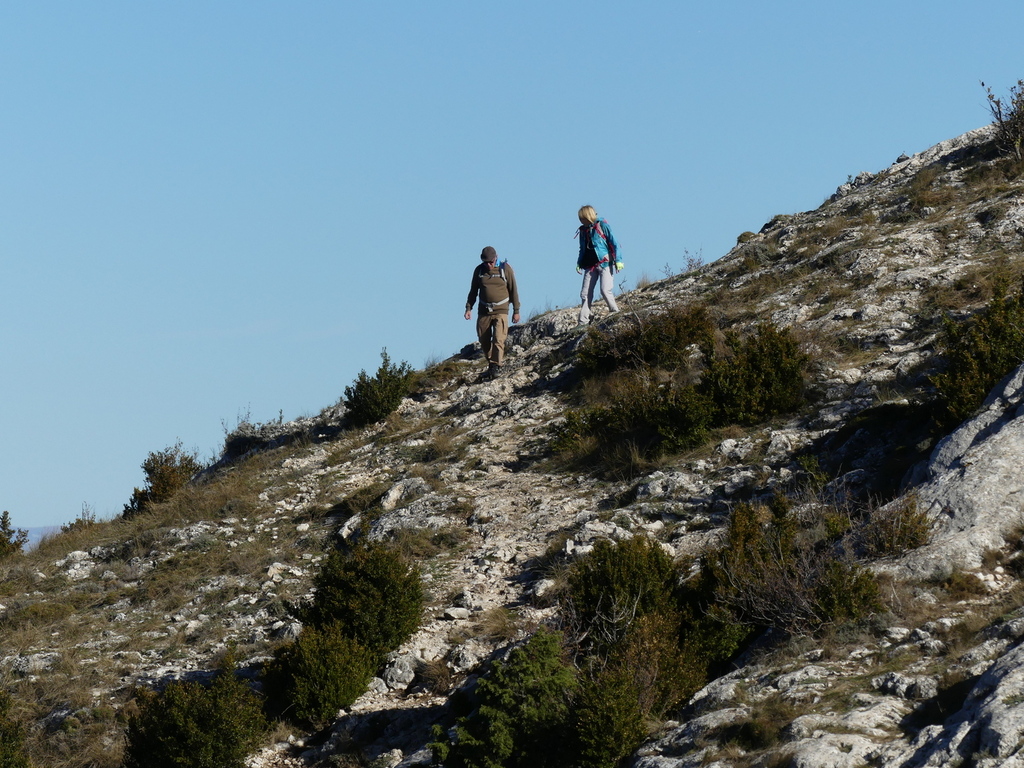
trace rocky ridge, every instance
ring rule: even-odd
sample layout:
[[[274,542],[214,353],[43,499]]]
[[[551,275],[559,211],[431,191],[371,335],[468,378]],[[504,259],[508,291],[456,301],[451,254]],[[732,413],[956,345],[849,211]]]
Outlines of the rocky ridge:
[[[1024,223],[1024,183],[993,183],[976,193],[980,171],[991,165],[986,127],[898,161],[883,172],[853,177],[816,211],[777,217],[714,263],[624,294],[620,316],[599,320],[610,326],[681,303],[707,302],[721,324],[738,327],[765,318],[797,330],[815,361],[808,384],[812,406],[788,419],[721,435],[707,449],[674,458],[644,477],[618,483],[563,471],[546,459],[551,426],[563,416],[575,352],[583,340],[572,309],[557,310],[510,329],[507,374],[485,383],[472,346],[437,367],[388,423],[357,433],[342,429],[344,410],[335,406],[308,420],[240,429],[224,458],[162,522],[118,521],[59,536],[8,569],[0,671],[14,693],[37,691],[45,679],[62,689],[38,695],[36,738],[68,765],[82,765],[83,732],[92,728],[107,765],[115,765],[120,726],[96,712],[129,708],[132,686],[208,676],[217,654],[234,642],[253,673],[275,643],[296,635],[287,605],[309,596],[310,577],[327,546],[364,528],[372,539],[408,539],[420,554],[431,601],[419,630],[390,660],[365,694],[323,734],[294,734],[252,758],[253,767],[326,765],[341,753],[357,753],[377,766],[428,765],[429,726],[443,714],[447,697],[424,683],[427,671],[443,668],[457,685],[556,613],[545,594],[552,586],[540,563],[553,552],[584,553],[600,538],[655,537],[677,555],[696,555],[715,539],[733,504],[788,487],[805,472],[797,457],[814,456],[832,479],[825,490],[836,497],[917,498],[934,520],[931,544],[902,558],[874,565],[892,579],[893,600],[916,606],[828,648],[799,637],[770,652],[749,654],[728,674],[703,688],[672,721],[664,723],[630,760],[636,768],[755,765],[832,766],[1016,765],[1024,722],[1018,658],[1024,623],[1019,583],[1004,554],[1020,536],[1022,370],[1009,376],[977,416],[935,446],[921,416],[941,316],[977,308],[996,268],[1020,271]],[[782,740],[753,750],[728,741],[730,726],[783,711]],[[955,600],[939,584],[953,571],[969,574],[983,587]],[[380,509],[368,516],[345,501],[369,486],[381,488]],[[169,594],[160,584],[187,567],[192,575]],[[432,550],[434,535],[454,543]]]

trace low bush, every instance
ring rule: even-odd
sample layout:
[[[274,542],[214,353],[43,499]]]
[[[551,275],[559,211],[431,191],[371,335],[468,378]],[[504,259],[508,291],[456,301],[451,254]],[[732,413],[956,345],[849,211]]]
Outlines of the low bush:
[[[598,541],[592,551],[580,558],[570,567],[561,610],[579,654],[576,662],[588,671],[574,707],[574,717],[579,767],[611,768],[638,746],[645,733],[644,723],[650,718],[659,718],[688,698],[706,682],[707,663],[680,646],[681,616],[679,611],[682,570],[657,542],[640,535],[620,542]]]
[[[419,573],[408,566],[400,556],[378,544],[365,544],[346,552],[331,551],[313,581],[315,593],[312,603],[297,610],[298,616],[305,625],[297,641],[279,649],[263,673],[271,708],[293,719],[320,724],[327,722],[342,708],[349,706],[364,690],[386,654],[404,642],[417,629],[423,606],[423,590]]]
[[[266,728],[260,699],[236,676],[233,661],[229,658],[211,686],[207,688],[193,682],[173,682],[160,694],[149,691],[140,691],[138,713],[131,717],[127,728],[124,768],[244,768],[248,756],[257,745]]]
[[[571,753],[573,745],[567,735],[571,730],[572,704],[578,685],[573,667],[567,660],[560,634],[541,629],[523,645],[511,651],[505,661],[496,661],[488,672],[479,679],[476,691],[477,705],[472,713],[460,719],[449,733],[435,726],[435,742],[431,744],[436,762],[451,768],[553,768],[572,764]]]
[[[741,274],[753,271],[769,264],[778,258],[780,252],[777,243],[758,241],[753,242],[749,241],[738,242],[739,246],[734,252],[738,266],[737,272]]]
[[[685,701],[707,682],[707,667],[702,660],[707,656],[696,657],[680,640],[683,633],[680,611],[673,610],[665,613],[651,613],[636,620],[625,637],[610,653],[606,661],[608,667],[618,670],[629,677],[643,718],[659,719]]]
[[[141,466],[145,474],[146,484],[144,489],[135,488],[129,501],[124,507],[123,514],[124,518],[131,518],[148,510],[151,505],[167,501],[186,485],[203,468],[203,464],[199,461],[197,452],[184,450],[180,442],[161,451],[151,452]]]
[[[977,575],[959,570],[953,570],[941,583],[942,588],[954,599],[961,600],[982,595],[988,594],[989,590],[985,583]]]
[[[714,327],[707,309],[701,305],[691,306],[676,306],[663,313],[642,318],[633,317],[608,331],[591,328],[577,354],[576,367],[586,377],[610,373],[622,369],[636,369],[652,367],[673,368],[685,364],[696,348],[704,348],[713,343]]]
[[[761,323],[752,334],[742,337],[735,333],[726,333],[726,354],[715,356],[709,363],[700,383],[701,391],[714,402],[716,411],[715,421],[718,426],[729,424],[756,424],[778,415],[793,411],[802,404],[804,387],[803,374],[809,359],[790,332],[769,323]]]
[[[761,751],[775,746],[782,740],[784,729],[793,722],[799,713],[795,705],[781,694],[773,694],[755,704],[750,710],[749,717],[726,727],[721,734],[722,739],[734,743],[747,751]]]
[[[69,534],[85,530],[94,526],[98,523],[95,513],[85,505],[79,515],[73,521],[61,525],[61,534]]]
[[[345,552],[334,550],[327,556],[314,580],[315,596],[311,605],[301,611],[300,617],[304,624],[318,628],[338,624],[346,635],[377,654],[383,654],[397,647],[409,637],[418,627],[423,605],[423,589],[419,573],[404,562],[397,554],[378,544],[364,544]]]
[[[756,424],[796,409],[804,402],[804,372],[809,359],[790,332],[765,322],[746,336],[728,332],[720,349],[716,350],[710,334],[696,333],[693,341],[702,345],[699,357],[705,364],[701,374],[695,359],[674,357],[678,364],[674,371],[653,367],[638,340],[636,355],[592,346],[586,354],[581,350],[581,365],[585,372],[615,368],[616,372],[607,377],[596,403],[569,411],[554,432],[553,449],[579,464],[603,469],[615,475],[632,474],[649,469],[644,463],[668,453],[697,447],[707,440],[711,428],[737,424]],[[591,336],[628,349],[621,335],[613,337]]]
[[[858,533],[866,555],[870,557],[898,556],[927,543],[930,535],[930,523],[927,513],[918,507],[916,501],[911,497],[900,502],[873,510]]]
[[[590,552],[577,560],[569,571],[563,611],[578,643],[585,649],[604,655],[624,638],[636,621],[651,614],[670,615],[676,610],[675,592],[681,576],[671,558],[657,542],[641,535],[614,544],[607,540],[599,540]]]
[[[375,482],[361,487],[344,498],[329,511],[333,514],[339,514],[349,517],[366,512],[376,506],[391,487],[391,484],[383,482]]]
[[[880,588],[872,572],[853,561],[837,557],[825,557],[813,581],[814,596],[817,606],[821,624],[827,624],[858,620],[882,608]]]
[[[637,456],[646,458],[701,445],[707,438],[713,415],[713,404],[693,386],[675,387],[660,383],[648,371],[638,371],[620,376],[608,403],[569,411],[564,422],[557,427],[553,444],[556,450],[578,456],[581,463],[607,468],[614,473],[625,467],[627,475]]]
[[[350,706],[367,688],[381,657],[345,634],[343,627],[337,623],[321,628],[305,627],[297,640],[278,649],[264,671],[264,684],[273,709],[279,710],[290,719],[322,725],[333,720],[340,709]]]
[[[917,173],[911,181],[908,188],[908,203],[910,212],[917,216],[924,214],[926,210],[948,205],[955,197],[953,190],[950,186],[943,186],[940,182],[943,167],[935,163],[924,167]]]
[[[646,735],[645,714],[641,709],[639,692],[631,675],[621,667],[604,668],[596,677],[582,685],[574,709],[574,725],[577,744],[575,766],[579,768],[614,768],[640,745]]]
[[[1002,150],[1008,154],[1012,154],[1019,163],[1024,157],[1024,80],[1018,80],[1017,85],[1010,87],[1009,98],[1005,100],[994,95],[991,88],[982,83],[986,90],[987,99],[990,112],[996,126],[997,134],[997,143]]]
[[[22,552],[24,547],[28,540],[28,532],[22,529],[18,529],[14,528],[11,522],[9,511],[3,511],[0,515],[0,560],[5,559],[15,554]]]
[[[704,555],[702,563],[703,588],[713,594],[715,602],[729,609],[737,622],[760,629],[775,629],[787,632],[813,632],[826,625],[864,617],[881,607],[879,586],[868,570],[844,557],[834,546],[813,539],[810,528],[802,528],[784,501],[777,499],[770,508],[746,503],[736,506],[730,519],[725,546]]]
[[[645,735],[648,719],[661,717],[705,684],[706,664],[680,649],[677,585],[681,571],[658,543],[641,536],[617,543],[601,540],[569,569],[562,611],[575,659],[570,660],[561,635],[543,629],[480,678],[470,714],[459,719],[450,732],[436,727],[433,748],[436,760],[449,768],[504,768],[514,766],[576,766],[580,768],[613,768],[639,745]]]
[[[413,371],[406,361],[398,365],[392,364],[385,348],[381,354],[381,363],[374,377],[368,376],[365,370],[361,370],[353,384],[345,388],[345,403],[349,422],[356,427],[362,427],[382,421],[397,409],[402,399],[408,395],[413,385]]]
[[[940,425],[948,429],[954,427],[974,413],[994,386],[1024,360],[1024,293],[1019,291],[1009,296],[1005,280],[997,284],[992,301],[966,321],[958,322],[946,318],[939,343],[939,353],[947,364],[944,371],[930,378],[938,393],[941,407],[938,419]]]
[[[65,595],[56,594],[47,599],[41,599],[35,602],[17,603],[10,604],[0,620],[0,627],[13,629],[30,627],[37,628],[48,628],[65,620],[75,611],[75,607]]]

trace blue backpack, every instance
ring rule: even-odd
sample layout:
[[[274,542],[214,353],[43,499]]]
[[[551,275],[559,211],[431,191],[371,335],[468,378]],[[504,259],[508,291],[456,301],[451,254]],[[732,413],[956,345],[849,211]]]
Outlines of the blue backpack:
[[[603,246],[602,250],[608,254],[608,261],[614,264],[617,260],[617,248],[614,240],[607,236],[602,225],[602,220],[598,219],[593,225],[584,225],[580,227],[577,234],[583,239],[583,252],[578,266],[588,268],[600,263],[601,259],[598,255],[597,243],[600,242]]]

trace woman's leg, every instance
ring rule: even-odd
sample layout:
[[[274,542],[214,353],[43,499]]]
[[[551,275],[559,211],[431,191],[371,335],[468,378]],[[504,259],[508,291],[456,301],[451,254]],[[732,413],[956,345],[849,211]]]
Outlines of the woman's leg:
[[[613,294],[614,282],[613,268],[610,266],[606,269],[600,270],[601,292],[602,297],[607,304],[610,312],[617,312],[618,308]],[[593,287],[590,292],[593,293]]]
[[[591,315],[591,309],[596,283],[594,271],[586,269],[583,273],[583,279],[581,293],[581,306],[578,319],[579,323],[584,324],[589,322]]]

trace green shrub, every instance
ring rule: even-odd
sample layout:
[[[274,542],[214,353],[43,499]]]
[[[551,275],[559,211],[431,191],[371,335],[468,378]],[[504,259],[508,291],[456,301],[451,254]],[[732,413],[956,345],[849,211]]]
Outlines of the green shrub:
[[[247,756],[254,750],[266,728],[260,700],[235,674],[234,662],[230,658],[209,688],[190,682],[173,682],[160,694],[144,691],[139,696],[139,712],[131,717],[127,728],[124,768],[244,768]]]
[[[572,715],[571,704],[578,685],[573,667],[566,660],[559,634],[540,629],[526,644],[511,651],[505,661],[496,661],[488,672],[479,679],[476,693],[479,705],[470,715],[461,719],[449,734],[435,726],[435,742],[431,744],[435,760],[449,768],[553,768],[571,764],[571,740],[566,738],[571,729]]]
[[[988,594],[989,590],[985,583],[977,575],[956,569],[952,571],[949,576],[941,581],[941,586],[954,600],[961,600],[982,595]]]
[[[586,372],[627,369],[608,377],[599,403],[570,411],[554,431],[553,448],[581,464],[609,470],[614,474],[631,474],[648,469],[642,463],[672,452],[694,448],[706,442],[711,428],[735,424],[755,424],[795,409],[803,403],[803,373],[809,360],[789,331],[764,322],[745,338],[735,333],[726,334],[723,354],[716,353],[709,328],[694,334],[690,341],[701,345],[706,367],[697,384],[696,362],[666,352],[661,365],[674,359],[679,368],[668,372],[654,367],[639,339],[631,346],[622,340],[629,335],[605,336],[595,332],[593,345],[580,351],[580,366]],[[691,354],[678,340],[666,346]],[[597,344],[618,344],[614,353]],[[706,322],[706,312],[693,310]]]
[[[678,569],[659,543],[641,535],[614,544],[606,540],[597,541],[593,550],[576,561],[569,572],[567,592],[563,610],[584,647],[603,654],[623,639],[635,620],[651,614],[669,615],[675,611],[675,590],[680,578]]]
[[[303,611],[301,617],[306,625],[321,628],[338,623],[344,634],[375,653],[382,654],[394,649],[411,636],[418,626],[423,606],[423,589],[419,573],[407,565],[398,555],[378,544],[366,544],[355,547],[350,552],[332,551],[325,560],[314,580],[315,594],[313,604]]]
[[[15,554],[22,552],[24,546],[28,540],[28,532],[22,529],[15,529],[11,522],[9,511],[3,511],[0,515],[0,560],[5,559]]]
[[[413,383],[413,373],[411,368],[405,361],[396,366],[392,364],[385,348],[381,354],[381,364],[373,378],[369,377],[365,370],[361,370],[353,384],[345,388],[345,404],[347,408],[347,419],[357,428],[382,421],[395,411],[403,399],[411,390]]]
[[[730,607],[716,603],[714,585],[703,578],[699,578],[686,585],[683,591],[683,620],[680,632],[680,664],[684,666],[691,687],[688,692],[692,694],[712,678],[727,671],[728,664],[750,639],[757,634],[757,628],[740,620]]]
[[[877,509],[873,511],[859,533],[866,554],[871,557],[883,557],[900,555],[927,543],[930,535],[930,522],[926,512],[918,507],[916,502],[912,497],[900,503]]]
[[[406,640],[417,628],[423,605],[423,591],[419,573],[410,567],[395,553],[377,544],[359,545],[349,552],[331,551],[313,581],[315,592],[313,603],[298,612],[305,626],[297,641],[278,650],[266,668],[264,678],[273,707],[298,720],[321,724],[333,717],[339,709],[349,706],[363,691],[385,655]]]
[[[6,691],[0,691],[0,768],[32,768],[25,750],[25,730],[21,723],[11,717],[12,699]]]
[[[612,650],[606,661],[608,667],[628,676],[636,696],[639,709],[644,718],[659,719],[685,701],[707,682],[707,665],[690,653],[685,645],[680,643],[683,628],[680,613],[676,610],[663,613],[650,613],[637,619],[621,642]]]
[[[591,327],[577,354],[576,364],[579,371],[586,377],[611,373],[617,370],[656,367],[664,369],[673,369],[687,362],[695,346],[701,348],[711,344],[715,328],[705,306],[676,306],[663,313],[643,318],[632,318],[607,331]]]
[[[553,444],[557,451],[578,455],[583,462],[614,471],[621,468],[629,468],[635,456],[650,457],[701,445],[707,438],[713,412],[711,402],[691,386],[676,388],[658,383],[654,376],[644,370],[618,376],[618,383],[607,405],[600,405],[569,411],[564,422],[557,427]]]
[[[760,241],[750,242],[739,243],[739,247],[735,250],[735,254],[740,273],[750,272],[769,264],[779,257],[779,249],[777,244]]]
[[[333,720],[339,709],[348,707],[364,692],[376,669],[381,657],[346,635],[341,625],[336,623],[322,628],[306,627],[295,642],[278,649],[264,670],[264,682],[272,707],[294,720],[321,725]]]
[[[733,510],[724,546],[705,555],[702,574],[717,603],[728,608],[740,623],[763,629],[772,628],[788,632],[812,632],[828,624],[863,617],[880,607],[879,590],[872,574],[860,565],[846,560],[832,546],[819,546],[807,529],[801,529],[785,502],[777,499],[770,508],[742,503]]]
[[[822,624],[827,624],[859,620],[882,608],[880,588],[872,572],[854,562],[838,558],[826,558],[814,580],[815,596]]]
[[[716,409],[716,425],[737,424],[756,424],[780,414],[791,412],[802,404],[804,387],[803,374],[809,359],[787,329],[779,329],[771,323],[761,323],[753,333],[745,337],[732,332],[726,334],[726,354],[712,358],[701,380],[700,389],[714,402]]]
[[[574,710],[574,720],[577,744],[577,756],[575,762],[576,768],[614,768],[640,745],[646,735],[645,714],[640,708],[639,692],[631,675],[625,670],[613,667],[605,669],[592,680],[582,685]]]
[[[135,488],[131,498],[124,507],[123,516],[128,519],[144,512],[153,504],[167,501],[186,485],[203,467],[195,451],[185,451],[180,441],[174,445],[158,452],[151,452],[141,466],[146,476],[146,485],[144,489]]]
[[[1010,88],[1009,99],[1005,101],[994,95],[991,88],[985,86],[989,109],[995,123],[997,131],[997,143],[1002,151],[1013,155],[1019,163],[1024,157],[1024,80],[1018,80],[1017,84]]]
[[[974,413],[994,386],[1024,360],[1024,295],[1019,290],[1014,296],[1007,295],[1006,281],[999,281],[991,302],[967,321],[958,323],[946,318],[939,344],[939,352],[946,362],[945,371],[930,378],[937,390],[942,409],[938,419],[943,427],[952,428]]]

